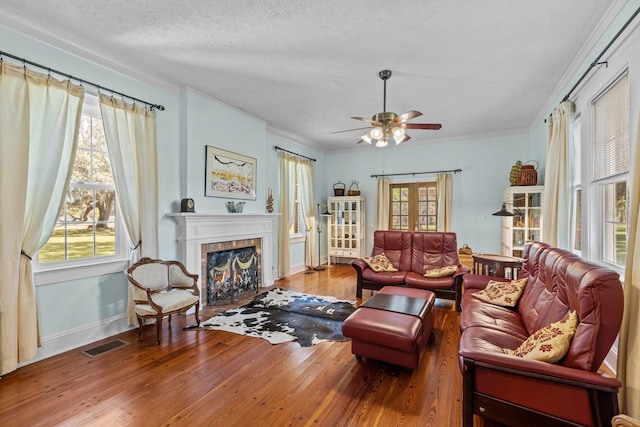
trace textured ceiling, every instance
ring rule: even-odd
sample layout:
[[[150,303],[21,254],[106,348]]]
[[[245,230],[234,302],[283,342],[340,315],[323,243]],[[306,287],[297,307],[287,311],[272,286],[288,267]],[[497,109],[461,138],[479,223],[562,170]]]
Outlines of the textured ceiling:
[[[412,108],[425,114],[412,122],[440,122],[444,127],[438,131],[412,130],[410,144],[446,139],[527,131],[530,127],[613,1],[609,0],[427,0],[294,0],[226,0],[177,2],[173,0],[111,0],[107,2],[4,0],[0,4],[0,23],[38,37],[47,36],[46,41],[87,57],[113,68],[149,74],[179,87],[191,87],[266,121],[271,127],[294,136],[298,140],[327,152],[354,148],[361,132],[331,134],[336,131],[364,126],[350,116],[369,117],[382,110],[383,84],[377,73],[387,68],[394,72],[387,84],[387,110],[400,114]]]

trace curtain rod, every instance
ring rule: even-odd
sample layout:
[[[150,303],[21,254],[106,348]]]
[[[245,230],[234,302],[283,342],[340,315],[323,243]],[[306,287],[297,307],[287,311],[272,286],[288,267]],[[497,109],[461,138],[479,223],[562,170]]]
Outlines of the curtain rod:
[[[316,160],[316,159],[305,156],[288,150],[282,148],[278,146],[274,146],[274,149],[277,150],[289,153],[290,154],[315,162]]]
[[[0,61],[3,55],[18,61],[22,62],[26,69],[26,64],[46,70],[50,73],[52,72],[65,77],[71,80],[71,79],[79,81],[81,85],[87,84],[97,88],[97,89],[107,91],[127,98],[134,101],[142,103],[148,106],[152,109],[156,109],[162,111],[166,110],[163,105],[155,104],[139,99],[89,81],[40,64],[11,54],[0,50]]]
[[[398,176],[403,176],[410,175],[414,176],[420,174],[426,174],[445,173],[454,172],[452,173],[457,173],[463,171],[460,169],[453,169],[451,170],[430,171],[422,172],[398,173],[390,174],[374,174],[370,176],[373,178],[381,177]]]
[[[563,101],[567,101],[573,92],[592,70],[595,67],[602,64],[608,64],[607,61],[599,62],[600,59],[631,23],[640,12],[640,6],[626,22],[622,27],[615,35],[612,39],[604,48],[579,79],[563,99]]]

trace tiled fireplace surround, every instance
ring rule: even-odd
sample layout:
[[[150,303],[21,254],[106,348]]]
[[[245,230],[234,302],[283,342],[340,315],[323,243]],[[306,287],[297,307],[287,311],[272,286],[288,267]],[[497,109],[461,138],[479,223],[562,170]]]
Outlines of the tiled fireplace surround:
[[[266,287],[274,284],[274,269],[273,260],[275,232],[275,227],[278,216],[277,214],[254,214],[250,213],[234,214],[200,213],[173,213],[167,215],[174,219],[178,225],[177,235],[178,249],[178,258],[185,266],[189,272],[199,274],[199,288],[201,292],[201,307],[206,306],[206,279],[203,275],[202,257],[203,245],[211,247],[212,244],[259,239],[261,248],[261,271],[262,277],[261,286]]]

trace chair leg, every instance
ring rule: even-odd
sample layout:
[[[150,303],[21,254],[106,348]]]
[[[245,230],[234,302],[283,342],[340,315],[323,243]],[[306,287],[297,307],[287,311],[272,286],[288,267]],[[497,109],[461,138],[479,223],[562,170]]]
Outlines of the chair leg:
[[[161,332],[162,322],[162,315],[158,315],[157,318],[156,322],[157,326],[157,339],[158,345],[161,341],[161,337],[162,331]]]
[[[137,316],[138,321],[139,325],[138,332],[139,340],[142,340],[143,332],[144,321],[143,320],[141,317]]]
[[[198,328],[200,324],[199,311],[199,302],[197,302],[195,306],[195,313],[194,313],[197,324]]]

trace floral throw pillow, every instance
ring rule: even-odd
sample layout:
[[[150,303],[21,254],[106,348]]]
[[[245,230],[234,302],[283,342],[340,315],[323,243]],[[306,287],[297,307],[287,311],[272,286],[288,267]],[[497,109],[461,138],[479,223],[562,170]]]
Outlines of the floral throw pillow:
[[[441,267],[439,268],[427,269],[424,274],[424,277],[431,278],[437,278],[451,276],[457,272],[458,266],[456,265],[449,266]]]
[[[568,351],[578,323],[577,315],[574,310],[566,318],[545,327],[535,332],[516,349],[507,351],[509,354],[531,360],[546,361],[544,362],[555,363],[562,359]]]
[[[515,307],[522,293],[527,282],[527,277],[519,280],[513,280],[509,282],[501,282],[490,280],[486,287],[481,291],[473,293],[473,296],[484,301],[497,305],[505,307]]]
[[[371,257],[364,257],[363,260],[368,264],[370,268],[376,272],[396,272],[398,271],[384,254],[384,253]]]

